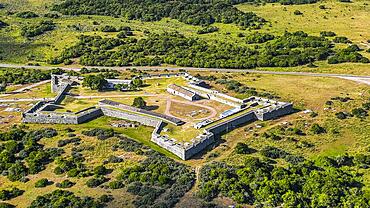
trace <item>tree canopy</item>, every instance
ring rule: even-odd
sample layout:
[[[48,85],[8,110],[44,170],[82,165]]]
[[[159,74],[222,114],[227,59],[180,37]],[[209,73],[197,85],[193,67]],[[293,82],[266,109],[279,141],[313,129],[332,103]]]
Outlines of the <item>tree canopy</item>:
[[[130,20],[157,21],[163,18],[168,17],[178,20],[187,24],[198,25],[209,25],[216,22],[230,24],[228,23],[233,23],[243,27],[252,27],[257,28],[265,22],[264,19],[251,12],[245,13],[233,7],[233,5],[245,2],[249,0],[219,0],[215,1],[199,0],[187,0],[183,1],[177,0],[172,1],[166,0],[164,1],[148,0],[67,0],[60,4],[54,5],[53,9],[67,15],[96,15],[115,16],[117,17],[122,16],[127,18]]]

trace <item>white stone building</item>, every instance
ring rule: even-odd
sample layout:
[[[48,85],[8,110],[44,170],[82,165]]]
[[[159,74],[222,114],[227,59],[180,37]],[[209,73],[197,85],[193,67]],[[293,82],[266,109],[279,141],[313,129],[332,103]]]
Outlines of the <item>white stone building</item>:
[[[187,89],[184,88],[175,84],[172,84],[168,86],[167,91],[168,92],[171,94],[179,96],[191,101],[197,100],[200,99],[200,96],[196,93]]]

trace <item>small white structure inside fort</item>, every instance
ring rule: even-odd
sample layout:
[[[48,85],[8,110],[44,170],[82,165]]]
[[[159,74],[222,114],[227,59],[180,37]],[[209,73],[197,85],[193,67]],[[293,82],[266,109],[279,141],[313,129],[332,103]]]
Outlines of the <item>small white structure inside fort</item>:
[[[184,88],[175,84],[170,84],[167,88],[167,92],[169,92],[171,94],[176,95],[188,100],[192,101],[200,99],[200,96],[196,93],[195,92]]]

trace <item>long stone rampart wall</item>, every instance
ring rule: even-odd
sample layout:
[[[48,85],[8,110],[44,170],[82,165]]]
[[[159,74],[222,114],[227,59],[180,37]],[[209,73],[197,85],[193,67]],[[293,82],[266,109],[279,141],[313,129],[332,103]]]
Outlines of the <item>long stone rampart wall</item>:
[[[270,120],[276,118],[281,117],[281,116],[289,114],[293,112],[293,104],[290,103],[286,103],[285,105],[279,106],[272,110],[265,112],[258,113],[258,110],[256,113],[257,118],[264,121],[266,120]],[[260,110],[263,111],[263,109]]]
[[[138,122],[144,125],[149,126],[156,127],[156,126],[161,120],[150,117],[144,116],[137,114],[127,112],[119,110],[116,110],[102,106],[101,107],[102,111],[105,116],[108,116],[117,118],[127,120]]]
[[[72,115],[60,114],[50,113],[46,113],[38,112],[40,113],[30,114],[25,114],[22,121],[25,123],[34,123],[53,124],[78,124],[77,117],[78,116]]]
[[[40,112],[32,113],[24,113],[23,116],[22,121],[25,123],[33,123],[54,124],[79,124],[98,117],[102,115],[103,115],[101,110],[100,108],[96,108],[85,112],[78,115],[71,113],[62,113],[44,112],[38,111]]]
[[[202,139],[196,143],[191,146],[192,147],[187,147],[185,151],[185,156],[183,160],[185,160],[189,159],[193,156],[204,150],[207,147],[215,142],[215,139],[214,134],[210,133],[206,133],[208,134]]]
[[[225,94],[221,93],[217,91],[208,89],[203,87],[191,84],[190,83],[191,88],[189,89],[191,90],[205,98],[217,101],[218,102],[231,106],[235,107],[239,107],[243,102],[243,100],[229,96]],[[195,91],[195,90],[199,90],[200,91]]]
[[[127,105],[117,102],[109,100],[101,100],[103,101],[99,101],[99,106],[104,107],[111,107],[121,109],[125,111],[131,112],[135,114],[140,114],[145,117],[152,117],[155,119],[163,120],[166,122],[176,125],[182,125],[184,122],[181,120],[175,117],[146,110]]]
[[[46,102],[44,101],[40,101],[38,102],[34,105],[28,110],[24,113],[33,113],[35,112],[44,106]]]
[[[226,100],[217,96],[213,94],[209,94],[209,98],[212,100],[214,100],[218,102],[223,103],[223,104],[235,107],[240,107],[240,104]]]
[[[254,111],[251,111],[246,113],[231,119],[223,122],[211,127],[207,128],[206,131],[211,132],[215,135],[219,135],[225,132],[228,132],[240,126],[253,121],[257,120],[257,118]]]
[[[155,135],[152,135],[151,141],[163,148],[174,154],[183,160],[187,159],[186,158],[185,155],[185,151],[184,147],[180,144],[177,144],[166,139],[162,136],[158,134],[153,134]]]
[[[69,84],[65,84],[65,86],[64,84],[56,97],[55,96],[54,103],[56,104],[60,104],[64,98],[65,97],[65,93],[69,90],[71,86]]]
[[[178,77],[185,76],[185,73],[169,73],[165,74],[161,74],[147,75],[143,75],[139,76],[142,77],[140,78],[144,80],[147,79],[151,79],[166,78]]]
[[[77,117],[77,121],[79,124],[82,123],[92,120],[99,117],[103,115],[103,113],[101,109],[102,108],[94,108],[96,109],[91,109],[78,114]]]

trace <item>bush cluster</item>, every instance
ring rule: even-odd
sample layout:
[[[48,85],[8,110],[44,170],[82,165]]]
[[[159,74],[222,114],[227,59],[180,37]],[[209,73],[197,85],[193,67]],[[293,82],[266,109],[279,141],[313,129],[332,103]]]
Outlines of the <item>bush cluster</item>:
[[[262,33],[256,32],[258,33],[249,34],[251,35],[246,36],[246,43],[251,44],[259,43],[263,43],[274,39],[275,37],[276,36],[266,33]]]
[[[21,190],[17,188],[14,187],[10,189],[4,189],[0,191],[0,200],[3,200],[4,201],[12,199],[21,195],[24,193],[24,190]]]
[[[138,207],[173,207],[186,192],[190,190],[193,185],[195,179],[194,172],[184,165],[157,153],[150,153],[146,159],[136,166],[124,169],[117,179],[120,181],[125,181],[125,183],[129,183],[127,190],[131,193],[137,196],[133,204]]]
[[[48,179],[44,178],[39,180],[35,183],[35,187],[38,188],[40,188],[45,187],[54,183],[53,181],[49,181]]]
[[[316,161],[307,161],[296,164],[291,164],[287,167],[282,167],[274,166],[255,157],[248,157],[238,166],[233,166],[220,162],[214,162],[203,167],[200,172],[200,187],[197,195],[207,200],[211,200],[219,196],[229,197],[239,204],[249,204],[258,207],[276,207],[284,205],[284,207],[345,207],[350,206],[369,207],[369,199],[362,189],[363,184],[357,173],[352,172],[347,168],[351,167],[353,158],[345,156],[334,158],[323,157]],[[358,160],[367,162],[368,158],[363,156],[358,156]]]
[[[83,131],[82,134],[92,137],[96,136],[98,139],[103,140],[107,139],[114,136],[114,131],[115,130],[111,129],[95,128],[94,129]]]
[[[69,59],[79,58],[79,64],[94,66],[127,66],[131,65],[144,66],[154,66],[162,64],[166,64],[190,67],[219,68],[244,68],[267,67],[289,67],[302,65],[311,63],[318,60],[326,60],[332,55],[336,55],[336,51],[332,49],[333,43],[324,37],[311,36],[301,31],[286,34],[275,38],[258,47],[241,46],[230,43],[212,43],[196,38],[189,38],[177,33],[149,34],[147,38],[138,39],[132,38],[121,39],[115,38],[103,38],[99,36],[81,36],[79,42],[75,45],[64,50],[60,56],[50,60],[50,63],[57,64]],[[356,52],[350,52],[351,56],[354,55],[358,58],[352,59],[347,58],[342,61],[360,62],[366,59]],[[342,51],[338,51],[338,57],[342,56]],[[272,37],[263,37],[268,39]]]
[[[76,138],[67,139],[61,140],[58,141],[58,147],[63,147],[67,145],[68,144],[72,144],[70,143],[75,144],[79,144],[81,140],[81,139],[76,137]]]
[[[258,27],[265,22],[265,20],[251,12],[245,13],[233,7],[233,5],[249,1],[247,0],[229,0],[207,1],[181,1],[177,0],[173,1],[159,1],[149,0],[145,1],[125,0],[112,0],[108,3],[104,0],[68,0],[60,4],[54,6],[53,9],[67,15],[98,15],[113,16],[117,17],[122,16],[126,17],[131,20],[154,21],[158,21],[164,18],[169,17],[178,20],[187,24],[198,25],[209,25],[216,22],[225,23],[233,23],[243,27]]]
[[[5,22],[1,20],[0,21],[0,29],[3,28],[7,27],[8,26],[10,25]]]
[[[39,17],[37,14],[31,11],[24,11],[26,12],[21,12],[16,14],[17,17],[22,18],[28,19],[33,18]]]
[[[56,183],[56,187],[61,188],[69,188],[75,185],[75,183],[69,180],[63,180],[62,182],[58,183]]]
[[[54,161],[54,159],[63,153],[63,149],[53,148],[44,148],[38,141],[45,137],[50,137],[57,134],[54,129],[42,129],[35,131],[27,131],[22,128],[14,127],[6,132],[0,132],[0,141],[5,141],[0,144],[0,165],[0,171],[3,175],[7,176],[10,181],[26,181],[25,177],[29,174],[35,174],[45,169],[46,165]]]
[[[31,208],[52,207],[63,207],[84,208],[88,207],[91,208],[96,208],[105,207],[106,200],[95,200],[94,198],[88,197],[82,197],[82,198],[77,196],[72,192],[64,190],[54,190],[53,192],[46,194],[42,196],[38,196],[31,204],[29,207]]]
[[[33,37],[41,35],[48,31],[51,31],[55,29],[55,27],[56,27],[54,22],[49,20],[44,20],[36,24],[34,24],[28,25],[21,28],[21,35],[25,37]]]
[[[214,26],[207,26],[209,27],[205,27],[197,31],[197,34],[204,34],[216,32],[220,29],[219,28]]]
[[[79,153],[73,153],[71,157],[65,158],[58,157],[55,162],[57,166],[54,170],[54,173],[58,175],[64,174],[66,173],[68,177],[87,177],[93,175],[92,171],[88,170],[85,166],[83,162],[85,161],[84,157]]]
[[[40,81],[47,80],[51,78],[51,71],[47,70],[26,69],[0,69],[0,83],[15,84],[24,84],[40,82]]]

